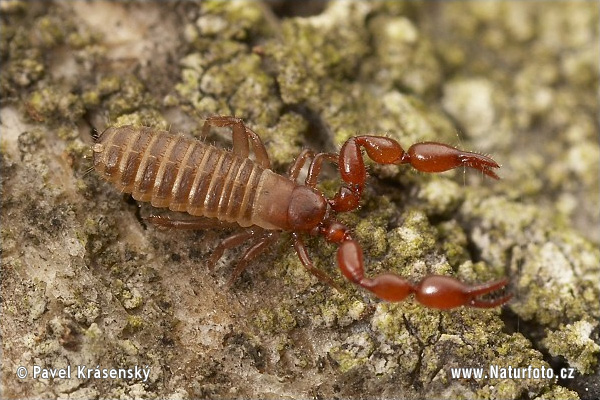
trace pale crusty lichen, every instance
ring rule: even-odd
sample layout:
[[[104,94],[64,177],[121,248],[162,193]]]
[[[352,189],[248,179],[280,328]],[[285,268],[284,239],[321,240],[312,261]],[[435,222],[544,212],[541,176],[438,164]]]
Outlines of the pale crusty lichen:
[[[510,202],[503,198],[497,196],[475,204],[468,199],[464,204],[464,216],[469,219],[485,219],[487,226],[475,226],[472,235],[473,240],[481,245],[491,243],[481,255],[484,260],[495,265],[510,265],[510,270],[515,278],[514,282],[517,299],[511,307],[525,320],[533,319],[547,326],[555,328],[563,321],[575,321],[582,318],[596,318],[600,312],[598,302],[599,289],[595,283],[600,273],[597,268],[600,252],[591,243],[572,231],[568,230],[561,225],[555,226],[544,216],[539,208]],[[493,211],[499,204],[505,212],[501,215]]]
[[[291,331],[297,324],[297,323],[292,313],[286,308],[281,307],[275,310],[265,309],[258,310],[257,316],[254,319],[254,323],[262,332],[269,332],[278,333]]]
[[[89,32],[85,22],[54,4],[44,16],[35,8],[2,6],[9,16],[1,41],[3,103],[10,95],[29,119],[13,124],[24,128],[12,139],[2,139],[3,216],[9,215],[15,226],[2,226],[3,292],[12,293],[3,304],[3,336],[7,393],[22,396],[57,395],[119,397],[357,397],[485,398],[576,397],[555,380],[453,379],[449,367],[550,367],[538,347],[588,372],[598,348],[583,322],[598,319],[598,235],[588,228],[598,221],[597,182],[598,149],[593,121],[597,75],[597,14],[559,2],[543,8],[517,3],[440,3],[435,23],[427,6],[417,3],[335,1],[316,17],[279,19],[258,2],[206,2],[177,9],[148,4],[144,12],[160,11],[161,24],[182,39],[167,57],[151,56],[152,62],[129,69],[129,59],[108,57],[120,43]],[[335,265],[336,247],[318,238],[305,239],[315,264],[340,284],[340,292],[323,284],[304,269],[285,238],[226,291],[223,286],[239,253],[234,249],[211,271],[206,266],[207,255],[224,234],[164,232],[145,227],[136,217],[137,208],[93,174],[85,175],[85,162],[78,160],[91,138],[73,129],[90,116],[92,123],[149,125],[168,130],[172,121],[197,136],[205,115],[219,113],[240,116],[264,139],[276,170],[283,171],[303,146],[334,153],[349,136],[367,133],[389,135],[406,147],[417,141],[437,140],[488,153],[502,163],[500,182],[489,182],[476,173],[459,170],[434,177],[412,171],[407,167],[369,166],[370,177],[360,210],[340,217],[364,247],[367,275],[393,270],[415,282],[428,273],[450,274],[474,283],[510,275],[515,298],[509,306],[519,325],[546,328],[546,340],[509,331],[499,311],[462,309],[445,312],[425,309],[411,299],[399,304],[383,303],[342,279]],[[151,383],[81,381],[14,383],[13,366],[35,359],[50,365],[119,363],[152,366]],[[340,184],[334,168],[319,187],[330,197]],[[151,42],[144,48],[163,52],[161,36],[141,35],[134,40]],[[132,17],[136,8],[107,2],[107,12]],[[47,60],[77,67],[71,76]],[[142,18],[129,26],[150,29]],[[25,335],[33,324],[40,336]],[[552,135],[538,145],[541,133]],[[590,232],[588,240],[575,231]]]
[[[375,81],[387,88],[391,88],[395,86],[407,88],[411,92],[421,95],[426,95],[437,87],[441,78],[442,71],[441,66],[432,49],[432,44],[429,38],[421,33],[419,29],[411,19],[403,15],[394,15],[397,11],[389,15],[385,9],[369,21],[369,27],[373,36],[374,46],[377,56],[367,62],[363,69],[364,76],[370,76]]]
[[[282,114],[282,102],[277,98],[275,80],[264,70],[264,61],[259,50],[255,51],[248,43],[248,38],[251,34],[255,39],[272,31],[259,2],[238,2],[228,5],[217,1],[205,3],[197,20],[185,26],[186,40],[191,44],[191,51],[181,59],[181,80],[175,87],[177,98],[169,97],[172,104],[180,104],[184,109],[191,108],[192,114],[201,119],[211,114],[232,115],[245,119],[261,136],[275,163],[281,164],[300,151],[297,143],[294,147],[294,140],[288,140],[290,133],[302,128],[292,115]],[[284,149],[291,145],[293,153]],[[283,140],[285,147],[278,146]]]
[[[598,325],[597,321],[590,322],[581,320],[572,324],[564,325],[553,331],[548,330],[548,335],[543,341],[544,345],[549,351],[552,356],[562,356],[574,367],[582,374],[588,374],[593,372],[598,363],[598,355],[600,352],[600,346],[591,338],[592,332]]]
[[[331,348],[329,354],[338,365],[341,372],[343,373],[367,363],[374,350],[374,346],[372,341],[366,332],[362,332],[348,337],[342,344],[341,346]]]

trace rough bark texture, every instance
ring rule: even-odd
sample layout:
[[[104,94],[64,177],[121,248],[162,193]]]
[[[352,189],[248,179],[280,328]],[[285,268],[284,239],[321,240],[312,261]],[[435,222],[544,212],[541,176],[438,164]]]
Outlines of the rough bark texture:
[[[1,92],[2,265],[1,270],[2,398],[504,398],[598,398],[600,227],[598,116],[598,2],[519,3],[515,2],[278,2],[269,6],[256,2],[117,3],[113,2],[34,2],[2,1]],[[397,304],[382,303],[343,281],[334,264],[334,247],[317,238],[307,241],[316,265],[335,278],[343,289],[340,293],[318,281],[303,269],[287,240],[253,264],[231,288],[224,286],[243,249],[228,252],[213,271],[205,266],[211,250],[228,232],[162,232],[142,222],[150,207],[137,205],[91,172],[91,129],[132,123],[198,135],[205,116],[215,114],[242,117],[264,140],[276,170],[282,172],[303,147],[335,152],[347,137],[360,133],[389,134],[407,147],[417,141],[436,140],[492,155],[502,166],[498,183],[469,170],[427,176],[404,168],[371,166],[369,184],[359,211],[342,216],[364,248],[368,273],[392,270],[416,281],[428,273],[453,275],[473,283],[510,275],[515,299],[501,310],[458,309],[447,313],[426,309],[411,300]],[[574,368],[574,379],[509,378],[453,379],[451,367],[515,367]],[[148,379],[78,377],[77,366],[102,369],[148,367]],[[32,377],[35,367],[72,369],[71,379]],[[336,170],[320,186],[328,195],[336,191]],[[211,140],[227,145],[227,132],[217,129]],[[19,365],[28,369],[28,377],[17,379]]]

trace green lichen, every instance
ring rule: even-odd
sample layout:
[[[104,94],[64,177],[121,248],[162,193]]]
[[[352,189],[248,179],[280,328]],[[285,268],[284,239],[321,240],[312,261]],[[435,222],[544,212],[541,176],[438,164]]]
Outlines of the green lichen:
[[[99,304],[94,301],[88,300],[81,296],[78,296],[78,299],[74,302],[70,304],[67,303],[64,307],[64,312],[72,316],[75,320],[86,325],[90,325],[94,321],[97,319],[100,314],[101,310]]]
[[[287,286],[293,287],[298,291],[304,290],[312,286],[317,279],[305,269],[298,258],[296,253],[291,248],[275,259],[274,267],[267,270],[265,274],[265,279],[280,279]],[[313,256],[313,262],[317,261]]]
[[[363,73],[384,85],[396,85],[407,88],[411,91],[423,95],[438,85],[441,78],[441,67],[438,61],[431,51],[431,43],[420,34],[419,30],[411,20],[404,16],[395,16],[385,13],[381,13],[369,21],[369,31],[373,38],[373,44],[377,57],[362,65]]]
[[[598,325],[597,321],[590,322],[586,321],[578,321],[572,324],[562,325],[557,330],[553,331],[547,330],[547,336],[543,341],[544,346],[547,348],[552,356],[563,356],[571,366],[575,367],[581,374],[591,374],[598,363],[598,353],[600,353],[600,346],[591,338],[592,332]]]
[[[234,115],[245,119],[247,123],[257,124],[254,128],[261,132],[277,123],[281,109],[281,103],[274,95],[276,91],[274,79],[263,70],[261,56],[253,52],[246,40],[248,33],[259,35],[269,31],[269,25],[263,22],[264,16],[256,2],[238,2],[226,5],[220,2],[207,2],[196,23],[186,26],[186,38],[192,44],[193,50],[182,57],[180,64],[182,68],[180,81],[174,86],[179,99],[170,96],[167,100],[170,104],[181,104],[185,109],[191,106],[192,114],[201,118],[211,114]],[[219,40],[214,40],[214,35],[218,35]],[[271,150],[267,137],[267,148]],[[233,25],[230,19],[236,21]]]
[[[71,142],[75,139],[78,138],[79,134],[78,130],[74,129],[72,128],[74,127],[68,127],[64,125],[60,125],[56,131],[56,133],[58,137],[66,142]]]
[[[154,109],[143,108],[133,113],[120,115],[111,126],[125,126],[129,125],[140,126],[150,126],[159,130],[163,130],[165,131],[169,129],[169,123],[160,112]]]
[[[73,19],[65,15],[65,9],[55,8],[47,13],[39,13],[29,23],[6,24],[7,29],[3,31],[3,40],[1,45],[2,59],[6,61],[1,75],[0,84],[4,93],[14,100],[18,98],[24,99],[24,110],[31,119],[38,122],[48,122],[65,121],[71,123],[80,119],[85,111],[81,100],[72,87],[72,83],[46,78],[43,83],[34,88],[33,84],[44,79],[52,61],[58,61],[45,55],[62,46],[67,50],[64,54],[74,55],[77,50],[85,49],[96,42],[99,38],[91,34],[86,27],[78,26]],[[27,13],[16,13],[10,17],[17,20],[26,18]]]
[[[65,26],[64,21],[61,21],[56,15],[46,15],[36,19],[34,27],[38,34],[37,39],[43,47],[53,47],[63,42],[65,33],[64,30]]]
[[[292,313],[287,308],[279,307],[275,309],[260,309],[253,321],[256,326],[260,329],[263,334],[270,333],[281,333],[288,332],[296,326],[297,322]]]
[[[372,328],[374,332],[383,334],[387,339],[378,346],[385,346],[386,342],[397,343],[400,348],[411,352],[393,356],[391,366],[392,370],[409,375],[414,379],[427,382],[445,379],[450,376],[450,367],[480,367],[487,368],[491,365],[516,368],[531,365],[537,368],[549,368],[549,365],[541,360],[541,354],[531,348],[527,340],[520,334],[507,335],[501,332],[503,325],[496,312],[463,309],[445,313],[423,309],[418,305],[407,302],[400,304],[380,304],[372,318]],[[493,379],[487,377],[478,381],[476,398],[517,398],[523,391],[523,385],[510,378]],[[549,381],[530,379],[526,384],[533,391],[543,391]],[[522,351],[518,353],[512,352],[516,345]],[[489,336],[487,332],[495,331],[495,336]],[[383,350],[377,346],[376,354]],[[457,386],[452,391],[462,391]],[[376,366],[378,361],[372,360]]]
[[[269,156],[274,168],[280,169],[291,164],[293,159],[301,152],[302,144],[299,135],[307,130],[308,124],[306,120],[298,114],[294,113],[285,113],[279,119],[276,125],[265,129],[259,133],[269,151]]]
[[[81,96],[83,103],[87,108],[91,108],[99,106],[102,100],[119,91],[121,86],[121,80],[119,76],[112,75],[102,77],[98,83],[92,87],[84,91]]]
[[[22,158],[31,159],[33,153],[35,153],[45,144],[45,140],[44,133],[41,129],[34,129],[32,130],[26,131],[20,134],[18,138],[18,147]]]
[[[205,2],[202,9],[203,13],[195,22],[198,36],[205,37],[217,37],[220,39],[233,39],[242,41],[247,39],[250,34],[256,35],[265,29],[265,16],[259,4],[253,1],[239,1],[229,4],[214,0]]]
[[[477,242],[492,241],[494,245],[489,247],[483,255],[484,259],[492,265],[511,265],[511,270],[515,277],[518,292],[522,293],[521,297],[513,306],[522,318],[529,319],[534,318],[545,325],[556,326],[563,319],[578,320],[589,313],[599,315],[597,302],[586,300],[598,295],[598,288],[576,278],[588,274],[597,275],[596,263],[600,256],[590,243],[573,232],[568,232],[559,226],[553,226],[539,214],[540,210],[532,206],[511,203],[499,197],[487,199],[469,212],[469,219],[481,215],[488,233],[482,234],[478,233],[472,238]],[[504,210],[502,215],[489,211],[500,207]],[[528,243],[526,247],[522,247],[522,243]],[[507,249],[512,249],[512,253],[507,253]],[[468,199],[465,204],[471,204]],[[587,296],[582,294],[590,292]]]
[[[578,399],[579,397],[577,393],[573,391],[561,386],[555,385],[550,388],[549,390],[545,390],[542,394],[536,397],[537,400],[567,400]]]
[[[79,131],[72,129],[64,129],[64,136],[70,140],[65,150],[68,155],[71,164],[74,171],[82,172],[82,176],[91,166],[91,150],[89,144],[78,140]],[[77,185],[86,185],[82,180],[78,180]],[[84,189],[84,186],[81,186],[80,189]]]
[[[235,115],[262,125],[271,125],[277,118],[280,111],[280,104],[272,96],[274,92],[274,84],[273,79],[262,71],[260,57],[247,51],[224,61],[201,67],[199,60],[204,61],[204,53],[200,54],[195,53],[187,57],[182,74],[182,82],[175,87],[184,101],[191,104],[199,115],[219,114],[226,115]]]
[[[315,306],[310,308],[314,312],[311,319],[315,326],[340,327],[348,326],[364,317],[367,310],[366,305],[355,297],[348,295],[352,292],[349,291],[338,294],[333,293],[324,295],[320,294],[313,296],[309,301],[313,302]]]
[[[26,110],[28,115],[34,120],[39,122],[44,121],[52,121],[56,120],[75,121],[80,119],[85,111],[80,97],[70,92],[68,88],[60,87],[46,87],[31,93],[26,102]]]
[[[101,99],[99,94],[98,91],[93,90],[89,90],[89,91],[84,92],[81,97],[83,103],[86,108],[90,108],[95,107],[99,105]]]
[[[361,246],[368,254],[374,257],[379,257],[385,254],[387,247],[387,233],[384,227],[374,225],[372,220],[363,220],[354,227],[354,231],[358,240],[360,240]]]
[[[417,210],[408,210],[402,216],[403,223],[388,233],[388,246],[389,250],[386,256],[386,263],[389,269],[399,271],[400,274],[407,277],[425,273],[422,269],[426,266],[424,259],[426,255],[435,251],[436,243],[436,232],[433,226],[430,225],[425,214]],[[438,271],[439,274],[444,271]]]
[[[128,315],[127,318],[127,323],[126,328],[128,332],[134,333],[139,331],[143,329],[145,325],[145,323],[143,317],[135,315]]]
[[[277,79],[283,101],[288,104],[306,103],[311,108],[323,108],[323,96],[329,92],[331,85],[335,85],[334,80],[349,75],[364,57],[368,50],[366,43],[361,39],[368,36],[363,23],[368,7],[354,2],[350,7],[335,5],[322,14],[319,22],[299,19],[290,19],[283,22],[281,28],[281,42],[270,42],[265,47],[265,52],[275,60],[278,71]],[[342,16],[347,23],[341,26],[331,23]],[[327,103],[332,99],[327,98]]]
[[[143,297],[139,291],[135,288],[130,290],[125,288],[121,293],[120,298],[122,304],[125,309],[130,310],[140,307],[144,301]]]
[[[21,90],[42,78],[46,70],[43,60],[42,52],[31,40],[30,31],[17,23],[14,24],[3,24],[3,34],[0,43],[0,49],[3,61],[3,69],[0,75],[0,82],[3,94],[10,96],[15,96]],[[19,13],[16,13],[10,17],[19,20]]]
[[[442,250],[446,257],[450,265],[454,268],[470,260],[470,256],[467,249],[468,244],[467,235],[457,221],[451,220],[437,225],[438,234],[442,245]]]
[[[464,199],[465,193],[456,182],[446,179],[435,179],[433,180],[425,181],[419,189],[417,197],[423,209],[429,217],[442,218],[449,218],[454,214]]]
[[[372,353],[374,349],[374,343],[367,333],[358,333],[347,338],[341,346],[335,346],[329,351],[329,355],[338,365],[339,370],[343,373],[359,366],[367,363],[369,357]]]
[[[109,110],[109,118],[111,121],[124,114],[131,113],[142,108],[149,108],[156,105],[156,101],[149,97],[145,87],[141,81],[136,77],[132,75],[128,75],[119,78],[119,90],[107,98],[104,105]],[[106,80],[101,82],[100,93],[109,93],[113,90],[114,82]],[[106,84],[104,88],[101,87]]]
[[[19,60],[12,60],[9,64],[4,66],[3,70],[3,74],[0,75],[0,85],[5,93],[10,93],[15,91],[15,87],[25,87],[40,79],[44,75],[45,67],[41,61],[36,59],[23,59]]]
[[[97,89],[99,96],[106,96],[118,92],[121,88],[122,84],[121,83],[122,81],[120,77],[113,75],[103,77],[98,83],[96,90]]]

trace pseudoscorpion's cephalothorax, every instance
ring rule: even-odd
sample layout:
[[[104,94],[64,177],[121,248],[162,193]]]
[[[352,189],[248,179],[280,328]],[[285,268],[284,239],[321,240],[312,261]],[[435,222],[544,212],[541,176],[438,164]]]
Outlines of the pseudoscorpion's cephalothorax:
[[[238,263],[230,281],[235,280],[250,261],[269,247],[283,231],[291,232],[295,249],[303,265],[322,281],[335,285],[325,273],[314,267],[301,238],[302,234],[321,235],[328,241],[338,244],[337,258],[338,266],[346,278],[387,301],[401,301],[414,292],[417,301],[429,307],[447,309],[461,306],[494,307],[509,301],[511,294],[492,300],[484,300],[479,296],[505,288],[509,280],[504,279],[475,286],[469,286],[449,276],[431,275],[414,284],[395,274],[387,273],[371,278],[365,276],[361,249],[346,226],[336,221],[335,213],[355,210],[358,206],[367,176],[361,149],[375,162],[381,164],[408,164],[422,172],[441,172],[460,166],[475,168],[492,178],[499,179],[492,169],[500,167],[492,158],[470,152],[465,152],[441,143],[429,142],[414,144],[405,152],[395,140],[380,136],[357,136],[346,140],[338,154],[302,151],[291,166],[287,178],[270,170],[270,162],[261,139],[238,118],[226,116],[215,116],[207,119],[202,132],[206,135],[211,126],[232,127],[233,151],[227,151],[196,140],[154,129],[128,126],[107,128],[93,145],[95,170],[123,192],[130,193],[138,201],[150,202],[154,206],[187,213],[198,218],[151,216],[146,219],[160,227],[180,229],[197,229],[236,224],[244,229],[224,240],[215,250],[210,261],[211,266],[223,255],[223,251],[251,240],[255,240]],[[324,159],[338,166],[343,184],[333,199],[327,199],[315,186]],[[300,170],[311,159],[304,186],[296,183]],[[251,146],[256,160],[248,158]]]

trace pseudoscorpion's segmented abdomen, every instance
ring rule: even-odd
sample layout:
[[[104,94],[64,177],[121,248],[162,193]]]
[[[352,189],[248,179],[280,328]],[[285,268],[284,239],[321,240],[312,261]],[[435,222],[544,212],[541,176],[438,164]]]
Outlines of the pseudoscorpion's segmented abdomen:
[[[241,158],[228,151],[209,145],[197,140],[146,127],[140,128],[125,126],[105,130],[93,147],[94,155],[94,167],[103,177],[125,193],[130,193],[138,201],[149,202],[156,207],[167,207],[172,210],[186,212],[195,216],[214,217],[224,221],[236,222],[242,226],[253,225],[250,221],[258,184],[264,169],[248,158]]]

